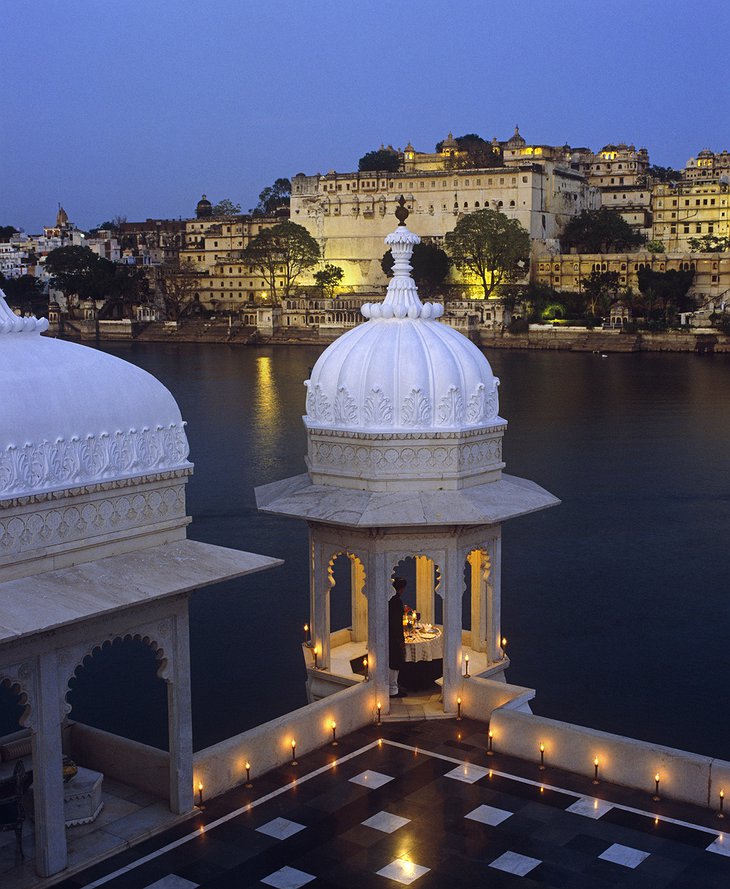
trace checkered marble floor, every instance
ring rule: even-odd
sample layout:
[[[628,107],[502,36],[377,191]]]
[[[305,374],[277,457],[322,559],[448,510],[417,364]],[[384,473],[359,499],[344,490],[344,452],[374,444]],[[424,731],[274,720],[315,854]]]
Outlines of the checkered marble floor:
[[[306,756],[274,789],[247,797],[228,795],[228,810],[218,809],[194,831],[189,822],[182,831],[64,881],[60,889],[238,889],[266,886],[293,889],[303,886],[355,889],[404,886],[441,887],[596,889],[635,887],[642,889],[710,889],[730,886],[730,842],[717,828],[683,821],[591,795],[553,784],[501,770],[473,744],[447,741],[432,751],[388,738],[370,741],[345,753],[341,747],[308,764]]]

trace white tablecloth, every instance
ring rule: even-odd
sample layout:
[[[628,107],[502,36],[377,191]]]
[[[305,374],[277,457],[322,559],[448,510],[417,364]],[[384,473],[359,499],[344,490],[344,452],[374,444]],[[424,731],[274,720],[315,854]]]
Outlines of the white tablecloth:
[[[407,637],[405,645],[405,662],[413,662],[432,661],[443,657],[443,636],[440,629],[435,636],[424,634],[416,630],[411,637]]]

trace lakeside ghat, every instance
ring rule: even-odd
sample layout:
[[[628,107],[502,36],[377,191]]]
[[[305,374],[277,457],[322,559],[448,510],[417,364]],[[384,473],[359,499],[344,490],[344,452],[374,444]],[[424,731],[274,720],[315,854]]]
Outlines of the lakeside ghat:
[[[86,320],[62,324],[51,322],[48,335],[86,342],[200,343],[238,345],[325,345],[359,323],[358,314],[334,300],[325,300],[330,304],[315,311],[307,323],[282,325],[273,320],[271,308],[251,312],[234,321],[225,316],[206,321],[162,322]],[[465,310],[463,314],[445,316],[444,322],[468,336],[472,341],[485,348],[493,349],[615,353],[654,352],[730,353],[730,336],[709,328],[647,332],[630,332],[615,328],[609,329],[533,324],[526,333],[512,333],[482,324]]]

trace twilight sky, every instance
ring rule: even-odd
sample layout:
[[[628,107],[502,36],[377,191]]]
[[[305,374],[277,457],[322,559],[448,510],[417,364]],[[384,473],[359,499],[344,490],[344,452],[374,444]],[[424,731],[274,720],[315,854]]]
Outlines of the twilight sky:
[[[119,214],[131,219],[190,216],[202,192],[214,201],[229,196],[246,210],[255,204],[260,190],[281,175],[356,169],[358,157],[383,142],[429,150],[449,131],[508,139],[516,122],[528,141],[589,146],[595,150],[614,140],[648,147],[652,163],[680,167],[701,148],[730,149],[730,93],[727,52],[730,29],[730,2],[710,0],[697,4],[683,0],[458,0],[393,0],[121,0],[113,5],[85,0],[52,0],[6,3],[0,21],[0,67],[3,85],[0,118],[0,222],[36,232],[54,220],[58,201],[83,229]]]

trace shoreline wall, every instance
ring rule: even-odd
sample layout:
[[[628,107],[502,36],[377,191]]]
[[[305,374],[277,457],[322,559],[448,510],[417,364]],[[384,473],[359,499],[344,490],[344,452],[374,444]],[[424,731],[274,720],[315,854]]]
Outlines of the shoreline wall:
[[[614,353],[647,352],[677,352],[703,354],[730,353],[730,336],[713,331],[692,332],[686,331],[624,333],[620,331],[599,329],[532,327],[528,333],[512,334],[500,330],[478,329],[473,336],[474,341],[483,348],[496,349]],[[142,325],[130,324],[122,329],[117,322],[101,322],[97,324],[79,324],[75,330],[66,329],[62,335],[64,339],[86,342],[135,342],[198,343],[241,346],[252,345],[326,345],[344,333],[349,327],[329,328],[325,331],[314,328],[278,328],[272,336],[263,335],[253,327],[197,322],[173,326],[162,323]],[[50,330],[48,336],[61,335],[56,331]]]

